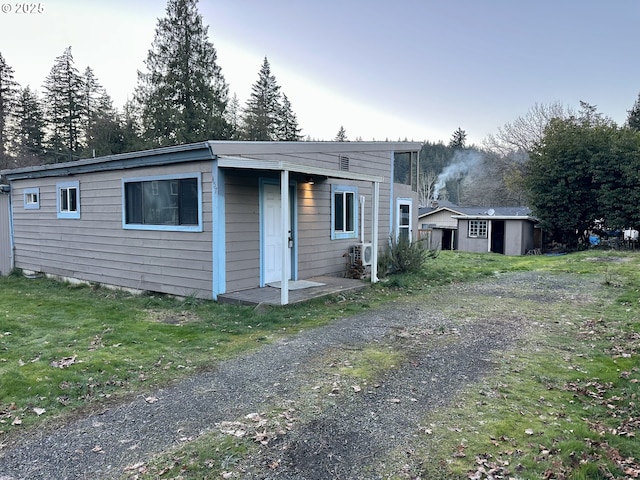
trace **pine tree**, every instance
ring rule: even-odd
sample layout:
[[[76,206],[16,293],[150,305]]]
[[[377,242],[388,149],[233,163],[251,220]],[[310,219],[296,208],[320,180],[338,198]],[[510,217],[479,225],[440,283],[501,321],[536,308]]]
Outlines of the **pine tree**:
[[[271,73],[269,62],[265,57],[258,76],[258,80],[253,84],[251,94],[246,104],[243,117],[244,133],[244,139],[254,141],[272,141],[278,139],[278,131],[281,108],[280,103],[280,88],[277,84],[275,77]]]
[[[14,78],[14,71],[6,62],[0,52],[0,166],[3,167],[9,166],[9,152],[8,154],[9,138],[8,134],[9,128],[9,120],[13,113],[15,106],[15,102],[18,85]]]
[[[46,107],[45,113],[49,135],[47,139],[47,146],[56,161],[70,160],[80,152],[83,133],[83,122],[82,117],[84,100],[83,95],[83,79],[74,65],[71,47],[67,47],[63,54],[55,59],[54,65],[44,83]]]
[[[86,67],[83,78],[82,111],[83,129],[86,137],[85,139],[85,143],[89,143],[88,132],[93,130],[93,123],[98,115],[99,103],[101,101],[101,97],[106,93],[96,77],[91,67]]]
[[[346,131],[343,126],[340,126],[340,128],[335,138],[335,141],[339,142],[343,142],[348,141],[346,133]]]
[[[632,109],[628,111],[627,124],[628,127],[637,131],[640,131],[640,93]]]
[[[282,101],[280,111],[280,116],[278,122],[278,140],[287,141],[300,141],[301,137],[301,130],[298,126],[297,118],[292,109],[291,103],[286,95],[282,93]]]
[[[110,97],[102,87],[100,95],[96,100],[89,113],[88,124],[85,134],[86,136],[86,146],[83,156],[99,156],[115,154],[124,152],[124,130],[117,112]]]
[[[203,26],[202,17],[198,11],[197,0],[169,0],[166,9],[166,16],[158,21],[153,42],[145,62],[147,73],[138,72],[138,85],[136,89],[136,100],[141,104],[141,118],[145,137],[155,145],[179,144],[211,139],[225,139],[228,135],[228,127],[224,116],[228,98],[228,88],[217,62],[217,52],[208,37],[208,27]]]
[[[228,103],[225,113],[225,119],[229,127],[229,133],[228,138],[232,140],[236,140],[240,139],[241,133],[241,122],[240,103],[238,98],[235,92],[232,97]]]
[[[25,166],[45,163],[45,149],[44,144],[45,132],[45,123],[43,117],[43,108],[36,92],[31,90],[28,86],[19,91],[16,102],[15,117],[16,119],[12,131],[12,149],[15,153],[16,157],[16,166]]]
[[[146,149],[151,146],[143,140],[140,113],[140,107],[134,100],[128,100],[123,107],[123,113],[121,121],[122,135],[122,148],[123,152],[128,152]]]
[[[462,149],[465,148],[466,140],[467,135],[465,131],[460,128],[458,128],[453,134],[448,147],[454,148],[458,148]]]

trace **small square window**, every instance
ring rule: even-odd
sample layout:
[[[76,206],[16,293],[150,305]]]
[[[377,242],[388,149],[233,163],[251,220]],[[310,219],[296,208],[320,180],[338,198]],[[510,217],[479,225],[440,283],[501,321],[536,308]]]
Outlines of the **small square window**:
[[[39,209],[40,207],[39,200],[40,202],[39,188],[29,188],[24,190],[24,209]]]
[[[80,196],[79,181],[73,182],[61,182],[56,185],[57,193],[57,217],[59,218],[80,219]]]
[[[468,236],[472,238],[487,238],[488,224],[487,220],[469,220]]]

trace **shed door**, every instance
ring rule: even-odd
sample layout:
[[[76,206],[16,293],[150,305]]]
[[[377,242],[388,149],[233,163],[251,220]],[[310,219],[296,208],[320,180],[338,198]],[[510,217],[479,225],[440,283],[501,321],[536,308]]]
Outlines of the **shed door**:
[[[7,275],[10,273],[12,265],[10,222],[10,218],[9,195],[0,193],[0,275]]]

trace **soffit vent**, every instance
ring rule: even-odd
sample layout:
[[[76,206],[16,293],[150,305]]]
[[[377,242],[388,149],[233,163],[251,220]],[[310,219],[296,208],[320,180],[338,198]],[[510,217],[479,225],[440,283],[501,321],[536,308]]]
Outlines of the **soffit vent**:
[[[339,156],[339,169],[342,171],[349,171],[349,157],[345,156]]]

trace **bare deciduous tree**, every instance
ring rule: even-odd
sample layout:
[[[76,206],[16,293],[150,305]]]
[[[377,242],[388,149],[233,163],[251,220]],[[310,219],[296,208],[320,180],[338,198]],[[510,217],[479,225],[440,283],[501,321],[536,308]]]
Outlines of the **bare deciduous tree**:
[[[495,135],[489,135],[484,142],[485,148],[493,152],[505,157],[514,152],[531,152],[544,136],[544,131],[551,119],[556,118],[566,119],[575,114],[570,108],[565,107],[559,102],[555,102],[548,105],[536,103],[531,107],[524,116],[519,117],[512,122],[500,127]]]

